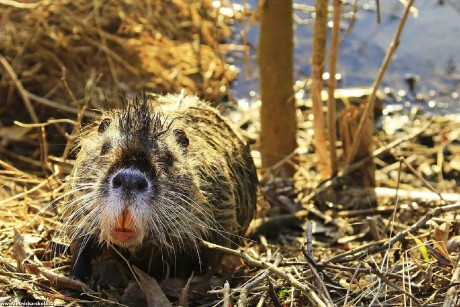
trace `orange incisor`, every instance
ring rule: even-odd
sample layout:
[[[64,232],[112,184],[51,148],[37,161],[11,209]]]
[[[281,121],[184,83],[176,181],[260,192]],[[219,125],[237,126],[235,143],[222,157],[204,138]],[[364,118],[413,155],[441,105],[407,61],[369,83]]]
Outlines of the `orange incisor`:
[[[116,229],[120,231],[124,231],[127,232],[132,231],[132,216],[129,210],[125,209],[118,217],[116,221]]]

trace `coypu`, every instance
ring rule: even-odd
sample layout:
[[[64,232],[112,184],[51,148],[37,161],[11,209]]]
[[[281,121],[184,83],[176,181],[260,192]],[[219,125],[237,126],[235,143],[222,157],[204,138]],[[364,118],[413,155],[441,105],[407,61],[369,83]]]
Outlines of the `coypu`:
[[[166,95],[145,95],[142,99],[126,102],[123,109],[104,112],[101,118],[83,130],[78,145],[79,149],[74,170],[74,183],[70,192],[73,198],[65,209],[64,227],[72,241],[73,265],[71,276],[83,280],[90,276],[95,269],[94,259],[104,256],[111,258],[114,253],[107,252],[115,247],[136,265],[154,277],[164,277],[172,268],[176,274],[198,270],[204,271],[217,257],[197,244],[202,239],[229,246],[239,238],[247,228],[255,212],[258,184],[256,171],[248,147],[217,110],[193,96]]]

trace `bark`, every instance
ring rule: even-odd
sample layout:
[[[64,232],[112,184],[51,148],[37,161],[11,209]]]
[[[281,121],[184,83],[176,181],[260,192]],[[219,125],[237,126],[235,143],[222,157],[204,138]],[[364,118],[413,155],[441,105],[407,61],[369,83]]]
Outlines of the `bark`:
[[[315,148],[318,160],[317,169],[323,179],[328,179],[331,175],[331,166],[328,151],[324,115],[322,110],[323,108],[323,102],[321,97],[322,85],[322,76],[324,69],[327,32],[327,12],[328,0],[316,0],[316,16],[314,26],[313,47],[311,59],[312,79],[311,92],[311,96],[313,104],[314,124],[314,134]]]
[[[365,105],[361,104],[360,106],[349,105],[340,115],[339,120],[340,134],[342,138],[343,156],[348,157],[352,148],[357,141],[355,138],[355,132],[358,128],[360,121],[364,113]],[[373,153],[373,131],[374,123],[373,116],[367,116],[363,127],[364,127],[359,140],[359,145],[352,163],[359,161]],[[375,164],[373,159],[371,159],[363,164],[361,168],[357,169],[354,173],[350,175],[351,178],[347,185],[361,187],[376,187],[375,176]]]
[[[262,103],[261,110],[261,123],[260,146],[263,168],[269,168],[286,160],[287,156],[291,155],[297,146],[296,139],[297,128],[295,102],[293,88],[293,21],[292,0],[267,0],[262,2],[260,9],[261,16],[258,59],[259,57],[261,96]],[[294,170],[291,163],[281,163],[281,169],[285,175],[292,175]]]
[[[336,81],[335,77],[336,73],[336,67],[338,55],[340,24],[341,4],[341,0],[333,0],[333,26],[331,38],[331,46],[329,68],[330,73],[328,95],[328,122],[330,163],[331,167],[331,174],[336,174],[338,171],[338,164],[336,152],[336,104],[335,95]]]

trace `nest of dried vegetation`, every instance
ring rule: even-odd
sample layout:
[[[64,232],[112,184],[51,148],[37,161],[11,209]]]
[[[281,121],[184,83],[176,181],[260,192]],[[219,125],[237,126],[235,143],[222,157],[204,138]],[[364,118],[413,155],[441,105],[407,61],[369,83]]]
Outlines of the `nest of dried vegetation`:
[[[46,207],[65,192],[65,179],[72,167],[71,143],[80,123],[94,114],[86,110],[105,105],[104,95],[111,95],[114,87],[129,94],[144,89],[160,92],[177,92],[184,88],[211,100],[220,100],[233,76],[220,56],[219,45],[230,33],[223,17],[219,16],[208,1],[188,1],[174,0],[169,2],[81,1],[43,1],[36,4],[9,3],[1,6],[0,72],[0,205],[2,216],[0,223],[0,303],[31,302],[61,305],[90,303],[99,305],[116,303],[117,296],[103,289],[95,291],[65,278],[70,266],[69,255],[49,246],[65,246],[54,235],[60,223],[58,215],[61,201]],[[372,157],[377,164],[376,179],[379,188],[354,188],[352,173],[363,165],[359,160],[331,180],[321,182],[315,169],[316,159],[306,123],[301,124],[299,156],[300,166],[293,182],[286,181],[272,173],[262,177],[263,204],[271,204],[265,218],[255,221],[251,240],[238,250],[226,250],[218,246],[209,246],[244,260],[232,275],[217,275],[212,278],[196,276],[187,281],[163,281],[162,288],[174,305],[275,306],[399,306],[405,305],[458,306],[460,225],[457,220],[460,207],[458,182],[460,173],[460,146],[457,142],[460,126],[458,118],[430,119],[415,114],[410,123],[393,136],[379,130],[375,138],[376,149]],[[149,303],[159,305],[166,304],[154,283],[140,274],[139,281],[153,291]],[[61,288],[77,288],[88,293],[85,297],[76,298]],[[251,121],[248,110],[239,110]],[[15,120],[32,124],[12,125]]]

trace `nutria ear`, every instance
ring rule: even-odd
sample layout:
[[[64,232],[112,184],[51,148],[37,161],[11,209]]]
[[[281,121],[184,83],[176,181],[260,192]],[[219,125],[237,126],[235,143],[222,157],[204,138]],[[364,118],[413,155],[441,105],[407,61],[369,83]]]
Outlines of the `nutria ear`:
[[[107,118],[106,118],[102,120],[99,125],[98,129],[98,133],[101,134],[105,132],[110,125],[111,121],[111,119]]]
[[[189,140],[186,134],[183,130],[179,129],[174,129],[173,132],[174,135],[178,144],[183,148],[187,148],[189,144]]]

